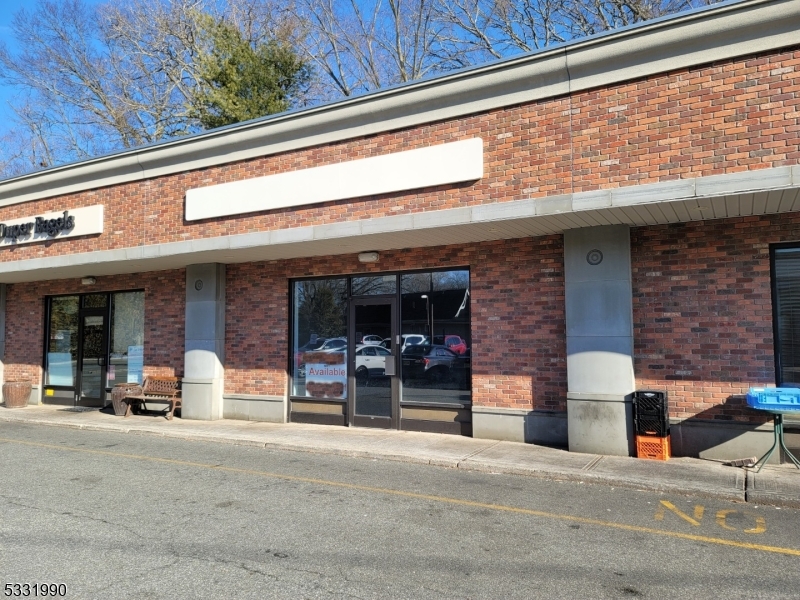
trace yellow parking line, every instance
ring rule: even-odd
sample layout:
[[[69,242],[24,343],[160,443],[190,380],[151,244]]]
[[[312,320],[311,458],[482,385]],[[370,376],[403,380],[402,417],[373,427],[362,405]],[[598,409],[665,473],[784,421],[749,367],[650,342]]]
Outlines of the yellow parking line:
[[[158,457],[110,452],[106,451],[47,444],[13,439],[0,438],[0,442],[4,442],[62,451],[66,451],[184,466],[298,482],[422,500],[531,516],[548,519],[559,520],[635,532],[728,546],[737,548],[795,556],[800,556],[800,549],[789,548],[757,544],[631,525],[584,517],[554,513],[536,510],[412,492],[291,475]]]

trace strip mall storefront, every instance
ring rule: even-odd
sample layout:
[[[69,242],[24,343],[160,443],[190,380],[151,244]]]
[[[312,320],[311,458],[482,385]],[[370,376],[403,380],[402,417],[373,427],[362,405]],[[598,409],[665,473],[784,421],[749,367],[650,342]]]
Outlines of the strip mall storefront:
[[[631,393],[638,388],[668,391],[674,454],[727,458],[757,454],[771,442],[771,423],[746,407],[743,394],[753,385],[796,384],[800,370],[800,293],[800,48],[800,2],[752,1],[689,13],[549,50],[356,98],[0,182],[0,289],[4,379],[33,381],[32,402],[102,407],[115,384],[163,374],[183,377],[183,418],[282,421],[433,431],[566,446],[575,451],[626,455],[632,450]]]

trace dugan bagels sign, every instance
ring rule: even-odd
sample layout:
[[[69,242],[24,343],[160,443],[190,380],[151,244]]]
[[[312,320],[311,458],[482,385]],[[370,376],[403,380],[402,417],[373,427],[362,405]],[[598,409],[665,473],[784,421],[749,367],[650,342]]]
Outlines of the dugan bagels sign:
[[[87,235],[103,233],[103,205],[93,206],[50,213],[24,218],[10,220],[0,223],[0,247]]]

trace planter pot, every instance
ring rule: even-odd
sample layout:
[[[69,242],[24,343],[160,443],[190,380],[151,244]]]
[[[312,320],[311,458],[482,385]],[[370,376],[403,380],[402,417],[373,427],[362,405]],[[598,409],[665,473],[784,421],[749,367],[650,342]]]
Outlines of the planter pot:
[[[2,393],[6,408],[19,408],[26,407],[29,401],[33,385],[29,382],[7,382],[2,385]]]
[[[132,383],[121,383],[115,385],[111,392],[111,398],[115,416],[124,416],[127,410],[128,404],[125,400],[126,396],[131,393],[135,394],[140,393],[142,389],[140,385]]]

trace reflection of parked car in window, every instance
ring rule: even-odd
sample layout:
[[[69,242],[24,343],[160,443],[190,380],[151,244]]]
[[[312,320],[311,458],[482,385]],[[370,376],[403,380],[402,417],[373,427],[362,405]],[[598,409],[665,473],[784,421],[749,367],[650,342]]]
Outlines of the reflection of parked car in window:
[[[325,341],[323,345],[318,348],[319,351],[329,351],[338,350],[347,347],[347,339],[344,337],[339,337],[337,338],[332,338]]]
[[[431,343],[428,336],[420,334],[404,334],[400,336],[401,338],[401,353],[407,348],[414,345],[427,344]],[[392,345],[392,341],[391,338],[384,338],[383,342],[379,345],[383,347],[391,349]]]
[[[464,339],[457,335],[446,335],[442,336],[434,336],[434,344],[443,345],[455,353],[461,355],[467,351],[467,345]]]
[[[425,345],[430,345],[430,340],[427,335],[419,334],[404,334],[399,337],[401,337],[401,353],[407,348],[411,346],[424,344]],[[386,337],[380,344],[380,346],[385,348],[392,349],[392,338]]]
[[[411,346],[426,344],[430,343],[428,336],[420,334],[403,334],[401,337],[402,346],[401,344],[401,353]]]
[[[383,341],[385,339],[380,336],[374,335],[364,335],[360,343],[366,345],[380,345]]]
[[[365,379],[369,377],[384,377],[387,357],[393,356],[390,351],[380,346],[369,344],[357,346],[355,352],[355,376],[360,379]]]
[[[306,374],[304,356],[306,352],[339,351],[346,351],[347,342],[345,337],[327,339],[325,338],[318,338],[313,342],[309,342],[298,350],[295,356],[296,370],[295,375],[300,378],[304,378]]]
[[[442,345],[434,345],[420,344],[407,347],[402,354],[402,379],[415,379],[424,378],[434,381],[446,381],[452,378],[454,369],[457,365],[458,355]]]
[[[298,348],[295,354],[295,366],[298,367],[303,363],[303,353],[317,350],[326,342],[326,338],[322,337],[319,337],[314,340],[306,343],[306,344]]]

